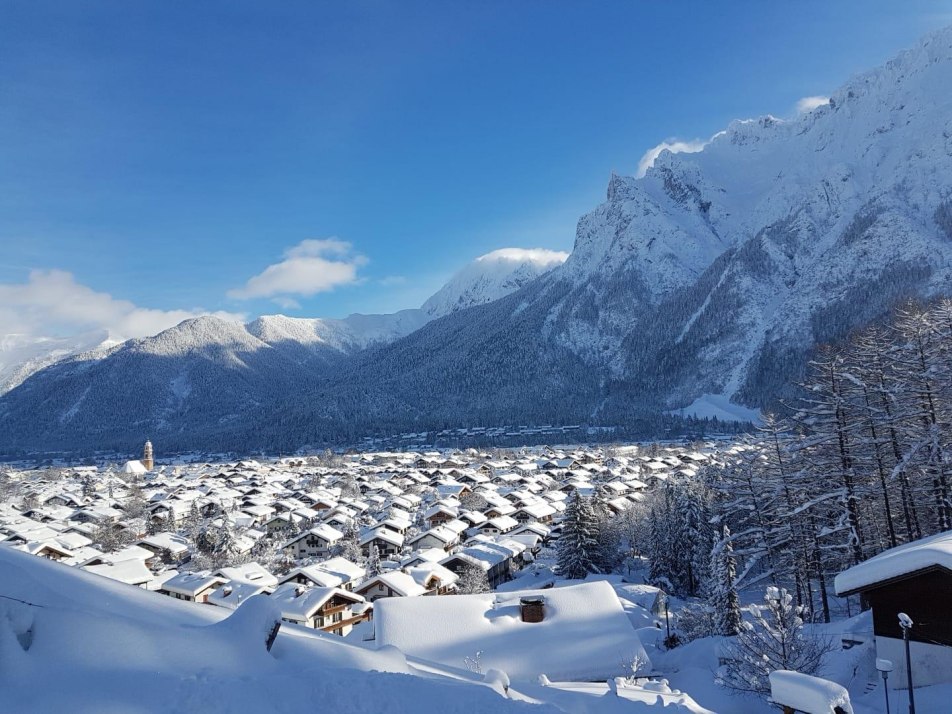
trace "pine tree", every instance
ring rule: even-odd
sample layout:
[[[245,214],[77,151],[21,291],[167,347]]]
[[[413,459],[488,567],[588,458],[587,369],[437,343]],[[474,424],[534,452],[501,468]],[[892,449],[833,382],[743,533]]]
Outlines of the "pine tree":
[[[736,567],[731,540],[731,533],[728,526],[724,524],[720,538],[712,550],[710,571],[711,587],[709,602],[714,611],[716,633],[726,636],[732,636],[738,633],[741,623],[740,603],[735,584],[736,574]]]
[[[770,587],[766,590],[764,606],[751,606],[752,622],[743,622],[737,636],[728,646],[728,662],[718,675],[718,682],[731,689],[766,695],[770,693],[769,674],[777,669],[791,670],[811,675],[816,674],[821,667],[825,654],[831,650],[831,642],[804,635],[800,608],[794,605],[792,596],[786,589]]]
[[[361,550],[359,540],[360,536],[359,529],[355,520],[350,520],[344,530],[343,536],[335,547],[335,553],[355,563],[362,563],[364,559]]]
[[[456,584],[456,589],[458,594],[473,594],[486,593],[491,591],[490,584],[486,572],[480,567],[471,563],[467,563],[460,572],[459,579]]]
[[[237,553],[237,542],[236,537],[230,522],[226,517],[222,517],[222,524],[218,530],[217,535],[217,539],[214,546],[214,552],[226,559],[231,557]]]
[[[381,568],[380,556],[378,547],[375,544],[370,546],[369,553],[365,566],[367,579],[372,578],[380,574]]]
[[[562,532],[557,545],[557,570],[565,579],[583,579],[587,574],[599,572],[598,557],[597,521],[588,502],[578,491],[574,490],[565,511],[562,523]]]
[[[96,489],[95,479],[91,473],[86,473],[81,479],[82,495],[85,501],[89,501],[95,493]]]
[[[189,512],[184,525],[189,536],[192,540],[196,540],[198,535],[201,531],[203,523],[203,519],[198,506],[197,500],[193,499],[189,508]]]

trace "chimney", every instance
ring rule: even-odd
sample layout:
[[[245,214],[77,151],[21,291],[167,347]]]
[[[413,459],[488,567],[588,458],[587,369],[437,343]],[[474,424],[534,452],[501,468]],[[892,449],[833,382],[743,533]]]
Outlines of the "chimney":
[[[528,623],[536,623],[544,621],[544,596],[529,596],[520,598],[520,612],[522,621]]]

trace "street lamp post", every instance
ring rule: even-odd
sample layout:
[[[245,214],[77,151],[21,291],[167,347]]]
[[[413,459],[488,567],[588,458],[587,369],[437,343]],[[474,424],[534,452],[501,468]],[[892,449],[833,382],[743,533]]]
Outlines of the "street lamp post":
[[[888,675],[893,669],[893,665],[891,661],[886,659],[876,658],[876,667],[882,676],[884,687],[884,693],[886,705],[886,714],[890,714],[890,705],[887,679],[888,681]]]
[[[915,707],[911,666],[909,634],[910,630],[914,624],[911,618],[904,612],[898,613],[899,624],[903,631],[903,637],[905,648],[906,665],[909,700],[909,714],[915,714]]]

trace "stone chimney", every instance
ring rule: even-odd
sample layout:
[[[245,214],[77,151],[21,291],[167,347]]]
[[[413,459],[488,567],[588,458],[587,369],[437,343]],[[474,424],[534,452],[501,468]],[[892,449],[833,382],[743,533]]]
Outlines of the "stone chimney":
[[[529,596],[520,598],[520,612],[522,621],[528,623],[537,623],[544,621],[544,603],[545,601],[543,596]]]

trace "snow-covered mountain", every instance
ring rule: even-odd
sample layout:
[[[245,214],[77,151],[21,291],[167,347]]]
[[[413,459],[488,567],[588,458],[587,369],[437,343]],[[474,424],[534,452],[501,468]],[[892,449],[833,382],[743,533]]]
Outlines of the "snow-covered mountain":
[[[431,317],[441,317],[463,309],[492,302],[521,288],[537,277],[564,263],[568,257],[568,253],[542,249],[507,248],[494,251],[478,258],[459,272],[445,285],[424,303],[421,310]]]
[[[64,338],[44,337],[16,334],[0,336],[0,395],[17,386],[34,373],[64,358],[84,352],[108,348],[119,343],[111,339],[106,330],[86,333]]]
[[[697,154],[662,152],[643,178],[611,176],[605,202],[580,219],[573,253],[565,263],[509,297],[430,324],[387,350],[349,362],[335,385],[340,406],[360,405],[340,418],[367,423],[504,423],[508,420],[625,423],[669,410],[746,413],[738,404],[756,408],[770,404],[797,375],[813,345],[844,337],[851,329],[883,314],[901,298],[948,292],[952,273],[952,30],[933,34],[886,65],[851,79],[822,106],[788,121],[769,116],[732,123]]]
[[[563,262],[569,254],[541,249],[505,248],[481,256],[458,273],[420,308],[404,310],[389,314],[353,314],[343,319],[321,318],[296,318],[279,315],[262,316],[244,326],[250,335],[267,344],[280,345],[288,352],[297,351],[299,360],[309,360],[319,355],[332,360],[336,352],[350,354],[368,347],[392,342],[418,329],[432,319],[475,305],[487,303],[514,291]],[[80,353],[95,352],[86,359],[105,357],[107,349],[121,343],[109,337],[108,331],[97,331],[64,338],[35,337],[26,335],[0,335],[0,395],[12,389],[39,370]],[[209,345],[228,338],[214,330],[204,330],[198,340],[209,339]],[[221,326],[225,333],[233,335],[233,329]],[[204,320],[198,323],[207,327],[210,321]],[[194,336],[191,326],[186,332]]]
[[[550,423],[631,424],[670,411],[715,404],[722,410],[769,405],[801,369],[809,350],[883,314],[901,298],[948,293],[952,269],[952,34],[952,28],[931,35],[884,66],[851,79],[822,106],[788,121],[769,116],[731,123],[696,154],[661,152],[642,178],[612,175],[604,202],[579,220],[574,250],[566,261],[507,295],[454,312],[460,296],[494,295],[509,278],[486,280],[486,289],[451,289],[427,302],[435,318],[390,344],[345,352],[342,326],[329,367],[316,377],[312,369],[285,394],[277,387],[246,403],[259,415],[252,425],[227,407],[214,409],[220,430],[243,444],[291,445],[376,431],[474,424]],[[184,423],[170,415],[162,421],[140,405],[122,417],[103,408],[69,410],[90,383],[55,364],[0,399],[0,447],[82,442],[91,422],[128,432],[136,417],[153,430],[180,431]],[[105,382],[114,383],[110,370],[128,351],[124,347],[100,362]],[[275,339],[249,336],[296,364]],[[329,344],[330,324],[310,328],[317,343]],[[73,427],[63,413],[82,416]]]
[[[17,432],[21,427],[49,434],[71,432],[85,444],[116,438],[122,444],[124,432],[139,432],[147,424],[158,433],[176,431],[183,444],[194,437],[199,441],[244,429],[276,404],[291,403],[312,390],[359,352],[386,345],[413,332],[437,317],[506,295],[559,264],[567,255],[543,250],[505,249],[482,257],[453,277],[423,308],[378,315],[354,314],[342,319],[294,318],[281,315],[262,316],[245,325],[211,316],[189,319],[153,337],[129,340],[110,349],[92,339],[24,344],[35,352],[12,351],[20,342],[9,341],[11,388],[21,386],[1,402],[0,418]],[[39,400],[47,405],[31,418],[32,425],[13,426],[18,408]],[[15,355],[24,353],[34,360],[27,364],[15,364]],[[25,378],[44,368],[33,380]]]
[[[541,249],[504,248],[481,256],[457,273],[418,309],[408,309],[388,314],[354,314],[342,319],[314,318],[294,318],[278,315],[261,317],[246,326],[249,332],[267,343],[295,343],[304,347],[328,347],[348,354],[370,347],[390,343],[415,331],[431,320],[478,305],[489,303],[513,292],[561,264],[569,257],[567,253]]]

